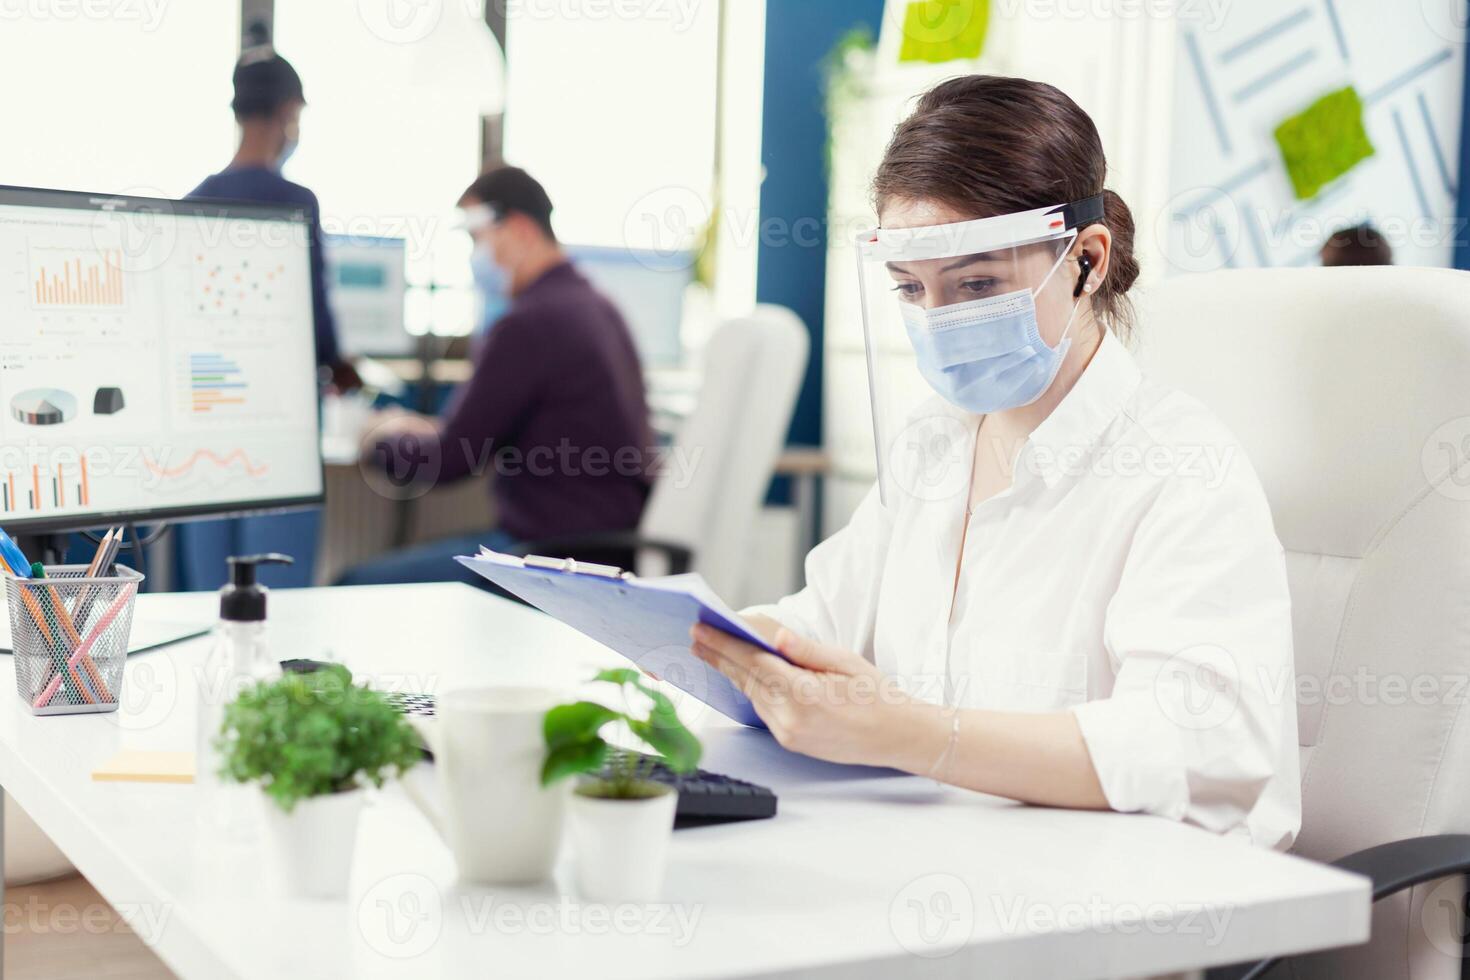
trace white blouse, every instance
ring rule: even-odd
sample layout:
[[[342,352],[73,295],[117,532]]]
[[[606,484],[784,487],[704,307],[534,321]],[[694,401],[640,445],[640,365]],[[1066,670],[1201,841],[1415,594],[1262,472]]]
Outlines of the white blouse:
[[[1217,832],[1247,834],[1255,844],[1286,849],[1301,825],[1290,607],[1284,557],[1260,483],[1236,441],[1198,402],[1145,380],[1124,345],[1108,333],[1077,384],[1016,455],[1012,488],[978,504],[963,531],[978,419],[933,398],[912,415],[895,457],[887,505],[873,489],[847,525],[808,556],[806,589],[758,611],[813,639],[860,652],[918,699],[967,708],[1074,712],[1110,807],[1184,820]]]

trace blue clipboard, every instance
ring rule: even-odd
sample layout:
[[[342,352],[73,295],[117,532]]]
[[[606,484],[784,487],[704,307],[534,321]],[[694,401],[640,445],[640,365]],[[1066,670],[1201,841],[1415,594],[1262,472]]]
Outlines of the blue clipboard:
[[[749,700],[729,679],[690,652],[690,630],[697,621],[723,630],[773,654],[781,656],[732,612],[697,574],[641,579],[616,567],[534,556],[519,558],[484,550],[479,556],[457,556],[456,561],[526,602],[617,652],[737,722],[755,728],[766,729]]]

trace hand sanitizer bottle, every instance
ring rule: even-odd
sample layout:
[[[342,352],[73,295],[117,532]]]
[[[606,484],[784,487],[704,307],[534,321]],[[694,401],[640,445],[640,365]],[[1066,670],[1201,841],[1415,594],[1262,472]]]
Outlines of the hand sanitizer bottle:
[[[217,746],[226,709],[244,689],[280,676],[281,670],[269,650],[266,631],[267,589],[257,583],[257,567],[263,564],[290,564],[293,560],[287,555],[267,554],[229,558],[230,580],[220,591],[220,620],[214,632],[213,647],[199,675],[195,781],[200,793],[199,815],[215,844],[249,844],[257,837],[260,787],[233,782],[220,777],[223,757]]]

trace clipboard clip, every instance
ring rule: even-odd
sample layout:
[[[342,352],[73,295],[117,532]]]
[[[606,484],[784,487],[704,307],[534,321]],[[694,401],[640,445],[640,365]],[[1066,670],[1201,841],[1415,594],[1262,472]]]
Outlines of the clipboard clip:
[[[576,575],[588,575],[617,580],[625,580],[635,578],[634,574],[615,566],[578,561],[572,558],[560,559],[534,555],[527,555],[522,558],[523,566],[554,571]]]

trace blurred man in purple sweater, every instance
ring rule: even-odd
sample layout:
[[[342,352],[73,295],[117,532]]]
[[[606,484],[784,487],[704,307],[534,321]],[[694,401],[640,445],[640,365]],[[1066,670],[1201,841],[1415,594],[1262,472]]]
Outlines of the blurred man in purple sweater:
[[[473,376],[455,392],[441,417],[434,419],[403,413],[376,425],[363,448],[365,464],[379,468],[393,484],[413,491],[489,472],[498,525],[482,533],[428,543],[384,556],[348,571],[341,585],[462,580],[480,585],[481,580],[452,561],[453,555],[474,553],[480,544],[507,551],[520,543],[561,536],[636,528],[649,492],[653,446],[641,370],[632,336],[618,311],[569,264],[556,239],[551,222],[552,205],[543,187],[523,170],[505,167],[481,175],[459,200],[476,247],[476,262],[494,270],[505,286],[510,305],[475,348]]]

